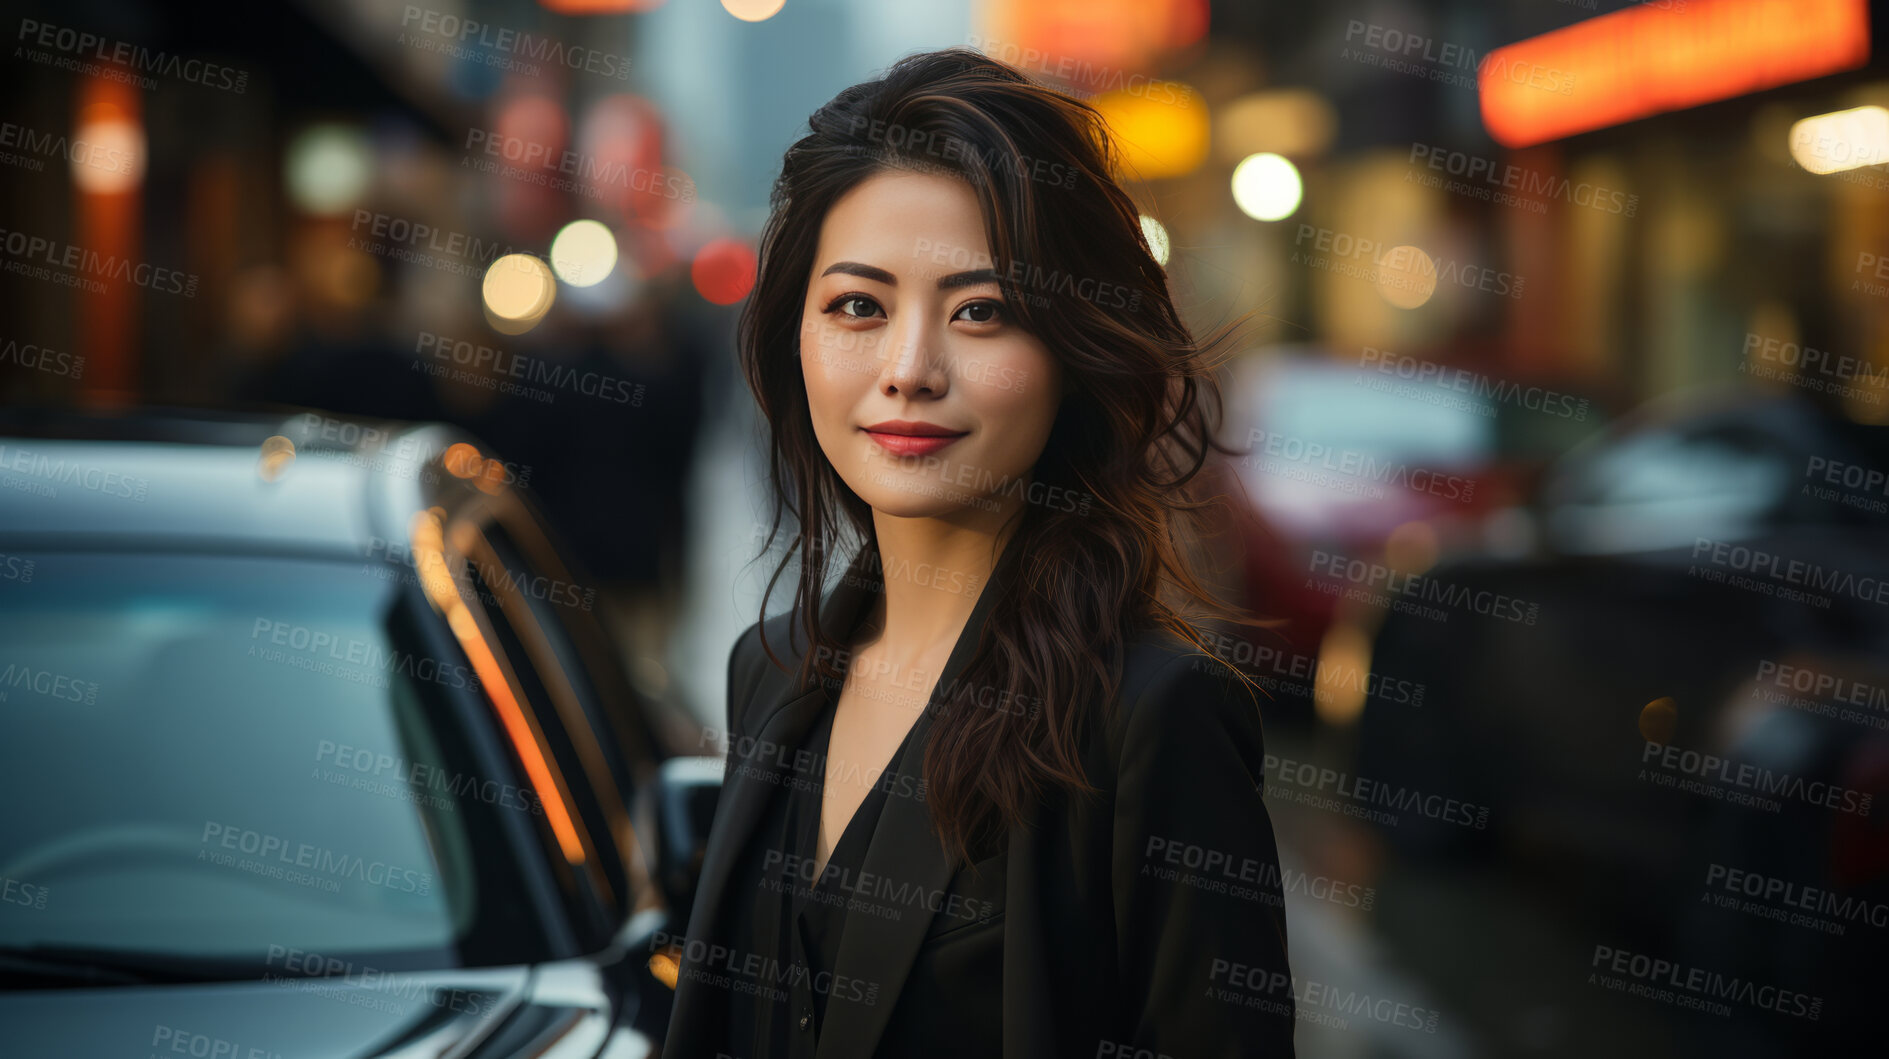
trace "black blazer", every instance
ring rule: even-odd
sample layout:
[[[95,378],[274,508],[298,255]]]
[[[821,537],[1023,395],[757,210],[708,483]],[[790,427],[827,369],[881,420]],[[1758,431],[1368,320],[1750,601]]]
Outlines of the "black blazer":
[[[846,931],[834,975],[874,983],[887,994],[871,1005],[831,1004],[818,1040],[817,1059],[862,1059],[873,1054],[889,1021],[901,991],[916,965],[969,929],[1002,931],[1002,1023],[1003,1059],[1132,1059],[1293,1056],[1294,1012],[1276,842],[1262,799],[1264,741],[1256,701],[1218,662],[1172,639],[1149,633],[1130,640],[1117,697],[1083,748],[1084,768],[1101,795],[1077,801],[1058,794],[1040,803],[1030,828],[1011,833],[1004,854],[951,873],[922,799],[890,797],[861,870],[938,891],[981,893],[985,906],[976,924],[922,913]],[[784,673],[766,658],[757,622],[738,639],[729,659],[728,772],[709,836],[663,1054],[676,1059],[712,1058],[726,987],[704,980],[713,945],[739,949],[720,930],[735,866],[778,787],[754,776],[759,756],[799,746],[825,697],[819,687],[803,692],[794,681],[805,643],[790,643],[787,615],[765,621],[768,644],[795,669]],[[1006,549],[937,681],[947,687],[968,662],[1015,554]],[[876,588],[850,574],[824,602],[820,618],[827,634],[843,638]],[[917,772],[931,710],[919,717],[899,767]]]

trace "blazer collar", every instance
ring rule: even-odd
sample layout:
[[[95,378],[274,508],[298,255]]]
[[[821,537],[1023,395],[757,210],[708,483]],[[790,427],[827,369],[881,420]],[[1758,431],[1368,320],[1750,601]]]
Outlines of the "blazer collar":
[[[719,921],[734,867],[780,785],[769,780],[770,762],[798,748],[827,700],[825,687],[800,688],[796,678],[807,647],[790,631],[788,644],[775,649],[793,670],[785,675],[772,667],[759,695],[773,699],[767,708],[751,715],[763,719],[746,738],[731,738],[721,811],[705,854],[691,916],[690,938],[714,941],[707,933]],[[828,995],[827,1024],[820,1032],[817,1059],[871,1054],[879,1041],[932,918],[929,899],[890,922],[858,918],[847,931],[836,956],[835,973],[863,982],[871,1002],[853,1002],[838,992]],[[894,794],[887,801],[868,848],[861,872],[928,894],[948,887],[950,874],[944,849],[932,830],[926,801]],[[991,610],[1013,578],[1021,547],[1013,538],[1000,556],[933,687],[952,687],[975,652]],[[820,623],[827,636],[843,643],[867,605],[881,589],[863,553],[822,602]],[[904,752],[888,766],[885,782],[900,781],[893,791],[919,790],[926,739],[935,711],[929,707],[916,721]],[[685,1019],[686,992],[677,996],[677,1020]]]

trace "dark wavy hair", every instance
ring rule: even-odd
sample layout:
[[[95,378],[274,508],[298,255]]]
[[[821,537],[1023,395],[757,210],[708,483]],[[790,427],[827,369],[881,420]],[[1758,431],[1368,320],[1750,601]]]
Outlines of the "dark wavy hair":
[[[1136,627],[1157,623],[1199,647],[1204,615],[1234,616],[1190,571],[1185,544],[1206,506],[1196,482],[1212,449],[1221,400],[1212,364],[1178,315],[1131,198],[1113,178],[1115,158],[1105,122],[1094,108],[970,49],[953,48],[904,57],[877,80],[847,88],[810,116],[810,131],[787,150],[760,242],[757,282],[737,327],[742,368],[770,428],[774,510],[766,551],[784,534],[787,548],[768,583],[761,610],[793,566],[799,568],[793,604],[807,647],[799,675],[802,687],[842,680],[846,645],[823,636],[819,612],[830,557],[856,540],[853,568],[870,565],[877,552],[870,507],[841,480],[816,440],[798,356],[803,305],[822,221],[838,199],[873,173],[900,169],[946,173],[968,182],[980,203],[992,259],[1013,321],[1040,339],[1059,361],[1068,387],[1033,479],[1087,496],[1082,506],[1021,504],[1007,548],[1022,550],[961,679],[927,708],[938,710],[923,760],[932,820],[953,861],[975,860],[1049,789],[1092,792],[1078,757],[1086,705],[1114,699],[1127,638]],[[976,707],[979,688],[1005,690],[1009,701],[1041,704],[1027,714]]]

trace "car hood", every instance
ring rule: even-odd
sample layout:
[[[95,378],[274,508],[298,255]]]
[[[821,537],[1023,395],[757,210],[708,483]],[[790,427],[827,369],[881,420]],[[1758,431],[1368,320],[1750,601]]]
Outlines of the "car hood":
[[[612,1033],[617,1004],[592,965],[561,963],[542,966],[328,978],[277,977],[263,981],[0,992],[0,1025],[7,1026],[7,1054],[81,1056],[190,1056],[199,1059],[266,1059],[467,1056],[636,1054]]]

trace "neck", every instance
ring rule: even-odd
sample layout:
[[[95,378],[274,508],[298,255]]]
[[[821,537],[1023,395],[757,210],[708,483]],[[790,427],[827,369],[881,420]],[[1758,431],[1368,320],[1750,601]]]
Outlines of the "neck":
[[[905,518],[873,512],[883,592],[868,618],[864,639],[895,659],[915,659],[955,644],[1015,527],[987,520],[972,524],[937,518]]]

